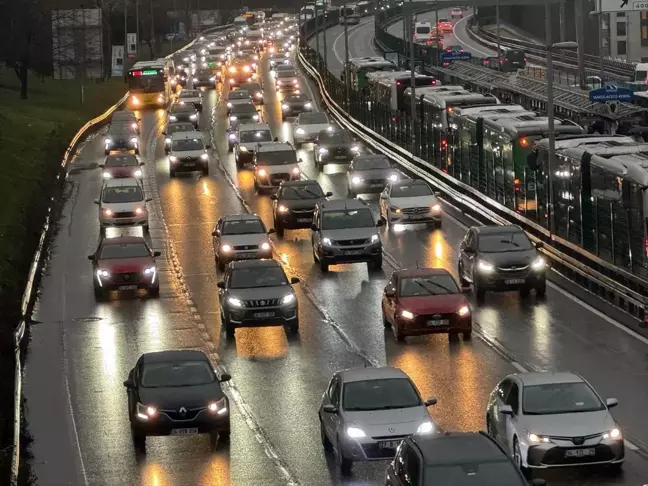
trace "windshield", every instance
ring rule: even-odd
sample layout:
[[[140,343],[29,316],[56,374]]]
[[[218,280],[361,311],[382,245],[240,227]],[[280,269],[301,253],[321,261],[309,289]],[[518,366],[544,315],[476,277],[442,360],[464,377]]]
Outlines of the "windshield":
[[[364,411],[407,408],[421,406],[421,400],[416,390],[410,380],[405,378],[393,378],[389,379],[384,379],[360,381],[345,383],[343,387],[343,409],[346,411]]]
[[[260,266],[245,268],[237,268],[232,271],[230,278],[230,288],[234,289],[241,288],[254,288],[267,287],[288,286],[289,283],[282,268],[279,266]]]
[[[203,385],[214,383],[215,379],[214,373],[207,361],[179,361],[177,362],[156,362],[144,364],[142,368],[141,381],[142,386],[148,388],[168,387],[193,386]]]
[[[261,131],[246,131],[240,133],[240,143],[261,142],[268,142],[272,141],[272,133],[268,130]]]
[[[336,132],[329,132],[327,131],[320,134],[318,141],[322,143],[339,144],[349,144],[353,142],[353,138],[346,132],[342,131]]]
[[[249,92],[245,90],[237,90],[235,91],[230,91],[228,94],[228,100],[247,99],[251,98],[251,96]]]
[[[250,219],[248,220],[238,220],[226,221],[223,226],[222,235],[229,235],[260,234],[265,234],[266,231],[261,221],[256,219]]]
[[[104,188],[102,201],[105,203],[122,203],[139,202],[144,200],[143,190],[138,186],[117,186],[115,187],[108,187]]]
[[[133,258],[138,258],[149,257],[151,256],[148,249],[144,243],[130,243],[126,244],[107,244],[102,247],[100,254],[99,259],[110,259]]]
[[[639,71],[635,71],[635,81],[645,81],[648,77],[648,71],[638,70]]]
[[[329,121],[326,114],[322,113],[302,113],[299,117],[299,125],[318,124],[325,124],[329,123]]]
[[[297,72],[292,69],[291,70],[279,71],[277,73],[277,77],[279,78],[283,78],[298,77]]]
[[[178,124],[170,124],[167,128],[167,134],[172,134],[178,132],[191,132],[195,131],[193,124],[189,123],[182,123]]]
[[[291,95],[284,97],[284,101],[289,103],[292,102],[308,102],[309,100],[306,95],[302,94],[298,94],[300,95]]]
[[[324,211],[322,214],[322,230],[327,230],[344,229],[364,227],[371,227],[375,226],[371,212],[367,207],[362,209],[352,210],[346,210]]]
[[[199,70],[201,71],[197,71],[195,74],[196,77],[209,77],[213,76],[213,72],[210,70]]]
[[[399,297],[415,297],[433,295],[443,295],[459,293],[459,290],[452,276],[448,275],[426,275],[428,276],[406,277],[400,279]]]
[[[232,106],[231,115],[256,115],[257,111],[256,107],[252,104],[241,104]]]
[[[269,152],[262,152],[257,154],[257,165],[281,165],[296,164],[297,162],[296,152],[293,150],[281,150],[283,151]]]
[[[468,463],[464,463],[448,465],[432,465],[425,468],[423,486],[439,486],[439,478],[443,478],[443,484],[455,486],[522,486],[526,484],[521,478],[514,465],[507,461],[496,462]]]
[[[116,122],[137,122],[137,118],[136,117],[133,113],[129,112],[118,112],[114,114],[113,113],[112,122],[118,121]]]
[[[179,140],[173,140],[172,145],[172,150],[177,151],[185,151],[202,150],[204,147],[203,141],[200,139],[183,139]]]
[[[479,237],[479,251],[484,252],[524,251],[531,250],[533,247],[529,239],[524,232],[516,231],[517,232],[486,234],[481,234]]]
[[[387,169],[391,167],[389,160],[385,158],[372,158],[362,159],[362,158],[355,161],[353,166],[355,170],[360,170],[383,169]]]
[[[184,90],[180,93],[179,98],[196,98],[200,96],[199,92],[194,90]]]
[[[391,190],[391,197],[408,197],[429,196],[434,195],[432,191],[427,185],[421,184],[401,184],[403,185],[393,186]]]
[[[131,166],[135,166],[140,165],[136,157],[131,155],[132,156],[110,156],[106,159],[105,163],[105,167],[118,167]]]
[[[135,136],[136,132],[128,125],[111,125],[108,132],[108,137],[110,138],[117,139],[121,138],[126,139]]]
[[[527,386],[523,387],[523,398],[522,398],[524,414],[529,415],[562,414],[599,411],[605,409],[604,405],[599,398],[589,386],[583,382],[575,383],[561,383]]]
[[[311,199],[324,197],[324,194],[321,188],[318,184],[310,184],[308,185],[284,187],[278,197],[281,200],[292,200]]]
[[[142,76],[128,76],[128,89],[133,92],[150,93],[163,92],[165,89],[165,82],[163,76],[152,76],[148,77]]]
[[[429,34],[431,29],[429,26],[421,26],[416,28],[416,33],[419,34]]]

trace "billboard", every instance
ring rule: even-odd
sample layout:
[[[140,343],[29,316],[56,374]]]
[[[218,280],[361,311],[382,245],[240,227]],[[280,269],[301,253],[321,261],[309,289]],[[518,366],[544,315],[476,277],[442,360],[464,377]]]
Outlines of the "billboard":
[[[52,10],[52,45],[53,75],[55,79],[71,79],[78,78],[97,79],[103,76],[103,45],[102,14],[100,9],[76,9],[72,10]]]
[[[112,48],[111,76],[115,77],[118,76],[125,76],[124,67],[124,45],[113,45]]]

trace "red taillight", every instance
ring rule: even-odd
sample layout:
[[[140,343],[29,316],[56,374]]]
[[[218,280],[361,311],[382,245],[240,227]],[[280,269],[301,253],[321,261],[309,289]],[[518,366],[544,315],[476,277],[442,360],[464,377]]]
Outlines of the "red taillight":
[[[528,147],[529,143],[528,139],[523,137],[524,138],[520,138],[519,142],[521,146],[521,147],[525,148]]]
[[[500,59],[499,62],[499,64],[503,64],[504,60]]]
[[[396,85],[399,86],[402,84],[399,82],[397,82]]]
[[[435,86],[437,84],[436,80],[432,80],[431,85]]]
[[[527,61],[527,60],[525,57],[524,60],[525,64]]]
[[[516,178],[514,181],[514,189],[516,192],[520,191],[520,180]]]
[[[441,140],[441,148],[445,150],[446,148],[447,150],[447,140]]]

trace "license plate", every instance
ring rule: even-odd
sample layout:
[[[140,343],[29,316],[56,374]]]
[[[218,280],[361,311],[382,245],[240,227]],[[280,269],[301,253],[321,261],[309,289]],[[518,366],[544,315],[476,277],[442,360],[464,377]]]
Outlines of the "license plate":
[[[135,290],[137,289],[137,285],[123,285],[118,287],[118,290],[122,291],[131,290]]]
[[[419,214],[415,215],[411,215],[410,214],[409,219],[413,219],[415,220],[420,219],[424,219],[428,217],[426,214]]]
[[[254,313],[254,317],[257,318],[266,318],[273,317],[275,316],[275,312],[256,312],[258,313]]]
[[[251,252],[249,253],[241,253],[237,255],[237,258],[243,259],[252,258],[256,257],[256,253],[251,253]]]
[[[184,165],[186,167],[195,167],[195,162],[185,162]]]
[[[426,326],[449,326],[450,322],[449,319],[439,319],[435,320],[428,320],[426,324],[428,325]]]
[[[510,285],[520,284],[524,284],[525,283],[525,279],[508,279],[510,280],[505,280],[505,284]]]
[[[339,156],[335,156],[335,160],[346,160],[347,158],[347,156],[345,155],[337,155]]]
[[[198,428],[181,428],[179,429],[172,429],[171,434],[172,435],[189,435],[198,434]]]
[[[378,184],[371,184],[370,187],[373,188],[380,188],[384,186],[385,185],[380,183]]]
[[[384,449],[397,449],[400,443],[401,442],[397,440],[393,440],[391,441],[380,441],[377,443],[379,448]]]
[[[297,222],[302,223],[307,223],[312,221],[312,218],[299,218],[298,217]]]
[[[360,255],[364,252],[361,250],[351,250],[347,251],[344,251],[343,254],[347,256],[351,256]]]
[[[566,450],[565,453],[565,457],[586,457],[595,456],[595,449],[593,448],[587,448],[585,449],[578,449]]]

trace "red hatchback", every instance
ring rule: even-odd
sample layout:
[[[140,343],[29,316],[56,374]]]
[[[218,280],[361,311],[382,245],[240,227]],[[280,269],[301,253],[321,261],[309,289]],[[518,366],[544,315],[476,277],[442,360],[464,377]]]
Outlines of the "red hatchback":
[[[139,161],[138,157],[133,154],[111,154],[106,157],[104,164],[100,164],[99,167],[103,169],[103,179],[120,178],[136,178],[140,180],[143,178],[143,173],[142,168],[145,164]]]
[[[124,291],[131,291],[141,289],[146,289],[151,297],[159,297],[159,277],[156,265],[155,258],[160,255],[160,251],[151,251],[144,238],[126,236],[107,239],[102,239],[95,253],[87,258],[92,261],[93,273],[94,293],[97,300],[105,299],[111,290]]]
[[[472,317],[468,301],[459,288],[455,280],[447,270],[439,268],[400,269],[393,273],[384,291],[381,305],[384,325],[392,328],[397,341],[402,342],[408,336],[442,333],[452,336],[462,333],[465,339],[470,338],[472,331]]]

